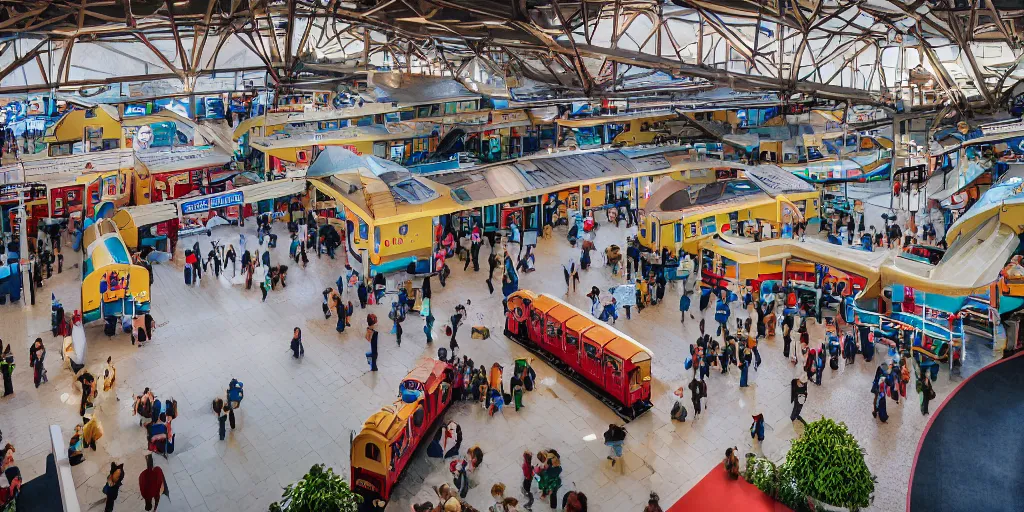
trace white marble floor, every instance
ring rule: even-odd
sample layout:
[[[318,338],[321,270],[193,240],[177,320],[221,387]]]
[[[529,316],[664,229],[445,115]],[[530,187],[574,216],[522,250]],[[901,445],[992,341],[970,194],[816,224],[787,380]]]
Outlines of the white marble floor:
[[[151,344],[136,349],[124,333],[108,339],[99,325],[88,326],[88,365],[98,373],[108,355],[118,367],[120,401],[103,401],[98,413],[107,434],[73,471],[81,502],[87,509],[99,499],[109,461],[126,462],[127,477],[116,510],[142,510],[136,476],[144,468],[145,436],[130,410],[131,396],[148,386],[161,398],[177,398],[181,414],[174,426],[177,437],[176,453],[156,462],[165,469],[172,499],[161,504],[161,511],[265,510],[287,484],[299,478],[312,464],[324,462],[347,476],[349,437],[371,413],[393,400],[397,382],[422,358],[432,356],[443,341],[427,348],[419,317],[408,319],[401,348],[385,330],[381,335],[379,373],[370,373],[365,362],[365,312],[357,311],[351,330],[340,336],[320,312],[321,291],[342,273],[342,262],[315,258],[305,270],[290,264],[289,287],[272,292],[264,304],[257,289],[229,288],[209,278],[193,289],[184,287],[180,263],[156,267],[152,307],[159,327]],[[709,377],[709,408],[698,421],[670,422],[672,391],[685,382],[683,360],[698,331],[696,319],[679,325],[678,284],[672,284],[664,303],[615,325],[654,350],[654,409],[628,426],[624,473],[609,470],[601,435],[616,415],[542,362],[537,365],[539,388],[526,396],[526,409],[489,418],[481,407],[456,403],[446,416],[462,424],[466,447],[479,443],[486,455],[467,499],[479,508],[490,506],[490,484],[501,481],[516,495],[521,451],[555,448],[563,455],[564,485],[586,492],[593,510],[642,510],[650,491],[658,492],[666,509],[720,461],[727,446],[750,451],[749,416],[763,412],[769,425],[762,452],[779,459],[797,433],[789,420],[789,382],[795,371],[781,353],[781,340],[762,343],[763,366],[750,376],[751,388],[738,389],[738,372]],[[49,294],[52,290],[67,305],[78,302],[79,269],[70,269],[48,282],[36,306],[0,305],[0,339],[13,343],[19,366],[15,374],[16,397],[0,400],[0,430],[16,447],[20,466],[27,479],[42,473],[49,448],[46,425],[59,424],[68,439],[77,421],[78,393],[72,389],[71,372],[59,368],[59,341],[49,335]],[[868,465],[878,478],[873,511],[904,511],[910,468],[925,423],[911,389],[905,406],[890,405],[891,420],[883,426],[871,417],[870,380],[877,364],[858,360],[854,366],[826,372],[822,387],[812,386],[804,418],[827,416],[846,422],[867,452]],[[460,339],[461,349],[479,364],[508,363],[527,352],[502,335],[501,291],[487,295],[485,269],[478,274],[458,267],[444,290],[433,281],[437,338],[456,303],[469,301],[467,325],[488,325],[493,335],[487,340]],[[561,228],[538,248],[536,272],[521,276],[521,288],[561,295],[564,291],[561,263],[572,255]],[[431,500],[431,487],[450,480],[447,467],[418,453],[388,510],[408,510],[410,503]],[[238,415],[238,427],[221,443],[210,404],[233,376],[245,382],[246,399]],[[28,346],[39,335],[47,345],[50,382],[34,390],[26,358]],[[597,266],[583,273],[580,291],[568,299],[579,307],[588,307],[584,294],[593,284],[606,289],[615,282],[596,254]],[[293,361],[287,348],[293,326],[302,328],[307,357]],[[597,248],[613,243],[622,245],[627,231],[605,225],[598,231]],[[993,358],[990,351],[980,345],[971,352],[965,374]],[[944,370],[935,386],[941,401],[955,385]],[[237,244],[237,227],[219,227],[213,237]],[[283,237],[274,261],[288,256]],[[386,318],[386,306],[367,308]],[[812,326],[812,339],[820,339],[820,330]],[[69,255],[68,267],[80,259]],[[200,239],[207,251],[209,238]]]

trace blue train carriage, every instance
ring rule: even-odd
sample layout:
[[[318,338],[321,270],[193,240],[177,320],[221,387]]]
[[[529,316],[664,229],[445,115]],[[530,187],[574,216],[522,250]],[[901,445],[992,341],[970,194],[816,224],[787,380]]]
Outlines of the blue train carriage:
[[[149,271],[144,267],[132,263],[131,256],[123,240],[115,223],[109,219],[100,219],[85,230],[83,234],[83,245],[86,249],[82,269],[82,307],[83,321],[86,323],[106,317],[148,313],[150,309],[150,286]]]

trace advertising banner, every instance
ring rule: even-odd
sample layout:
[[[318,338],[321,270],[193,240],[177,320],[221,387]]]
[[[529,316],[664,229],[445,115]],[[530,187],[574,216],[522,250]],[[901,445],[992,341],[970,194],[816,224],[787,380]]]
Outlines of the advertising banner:
[[[230,206],[240,205],[244,203],[244,193],[240,190],[236,190],[228,193],[209,197],[205,197],[180,203],[180,208],[182,215],[194,214],[210,210]]]

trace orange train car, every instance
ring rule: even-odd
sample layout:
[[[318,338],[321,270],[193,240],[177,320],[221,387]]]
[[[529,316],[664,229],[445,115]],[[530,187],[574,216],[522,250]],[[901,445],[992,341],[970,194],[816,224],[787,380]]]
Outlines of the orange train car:
[[[363,505],[359,510],[383,510],[412,455],[431,427],[443,414],[452,401],[452,384],[454,376],[452,366],[442,361],[430,359],[422,363],[405,377],[399,386],[399,399],[392,405],[384,407],[365,421],[361,431],[352,438],[350,450],[351,481],[354,490],[364,498]]]
[[[519,290],[508,297],[508,310],[504,332],[507,336],[543,358],[550,364],[605,403],[626,421],[634,419],[651,408],[651,367],[653,355],[651,351],[630,337],[559,299],[546,294],[537,295],[527,290]]]

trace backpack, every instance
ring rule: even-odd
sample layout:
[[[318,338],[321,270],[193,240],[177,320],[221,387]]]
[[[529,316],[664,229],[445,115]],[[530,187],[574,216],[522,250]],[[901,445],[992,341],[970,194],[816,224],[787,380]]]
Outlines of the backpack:
[[[670,417],[674,420],[683,421],[685,422],[687,415],[687,411],[680,401],[676,401],[673,406],[670,413]]]

